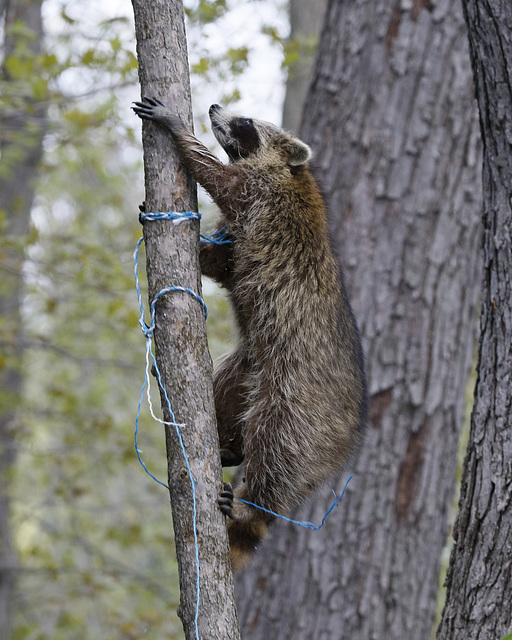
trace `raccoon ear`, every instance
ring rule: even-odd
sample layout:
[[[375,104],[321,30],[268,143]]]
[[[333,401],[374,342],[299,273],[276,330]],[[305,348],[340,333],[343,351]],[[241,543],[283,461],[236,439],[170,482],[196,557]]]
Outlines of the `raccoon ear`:
[[[284,148],[287,155],[289,166],[296,166],[304,164],[311,158],[312,154],[310,147],[298,139],[293,137],[291,137],[285,141]]]

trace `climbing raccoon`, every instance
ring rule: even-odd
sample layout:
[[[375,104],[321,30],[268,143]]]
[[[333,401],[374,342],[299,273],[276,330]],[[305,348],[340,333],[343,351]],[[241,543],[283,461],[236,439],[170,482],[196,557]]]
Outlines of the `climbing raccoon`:
[[[145,98],[133,108],[138,115],[167,129],[191,176],[206,189],[220,209],[219,227],[227,227],[231,245],[202,245],[200,257],[202,272],[229,290],[240,334],[238,347],[221,361],[214,376],[215,403],[223,466],[244,463],[244,479],[234,491],[226,484],[218,500],[221,511],[230,518],[228,528],[233,568],[245,567],[275,516],[238,500],[246,500],[278,514],[286,513],[326,479],[340,471],[363,440],[367,416],[367,399],[363,356],[359,332],[344,289],[342,274],[330,244],[325,203],[309,166],[311,151],[306,144],[270,123],[232,114],[214,103],[209,110],[213,133],[229,157],[229,165],[221,162],[157,99]]]

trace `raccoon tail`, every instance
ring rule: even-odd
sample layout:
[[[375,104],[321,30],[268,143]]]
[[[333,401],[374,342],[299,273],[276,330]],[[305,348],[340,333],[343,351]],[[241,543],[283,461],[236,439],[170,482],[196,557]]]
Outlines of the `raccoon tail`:
[[[247,522],[242,522],[232,520],[228,522],[228,534],[230,547],[232,567],[233,571],[239,571],[247,567],[251,562],[257,547],[266,535],[268,527],[266,523],[261,520],[254,520]]]

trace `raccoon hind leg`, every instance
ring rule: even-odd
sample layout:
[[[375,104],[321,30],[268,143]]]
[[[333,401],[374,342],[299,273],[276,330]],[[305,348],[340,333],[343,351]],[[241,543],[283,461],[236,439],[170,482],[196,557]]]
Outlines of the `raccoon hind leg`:
[[[249,363],[241,348],[239,348],[223,358],[214,375],[213,385],[216,414],[222,465],[227,466],[236,466],[244,460],[244,416],[246,409],[247,382],[249,373]]]
[[[225,484],[218,500],[220,510],[231,519],[227,522],[232,567],[235,572],[245,568],[250,564],[258,546],[266,535],[268,527],[274,516],[243,503],[234,504],[235,499],[233,490],[230,484]],[[243,485],[241,490],[237,489],[237,495],[247,497]]]

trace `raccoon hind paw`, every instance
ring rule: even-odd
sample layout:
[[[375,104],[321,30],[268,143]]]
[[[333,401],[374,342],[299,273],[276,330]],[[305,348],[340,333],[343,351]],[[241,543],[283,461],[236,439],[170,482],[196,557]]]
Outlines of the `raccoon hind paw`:
[[[217,501],[220,509],[223,514],[233,519],[233,507],[234,495],[232,486],[228,483],[225,483]]]

